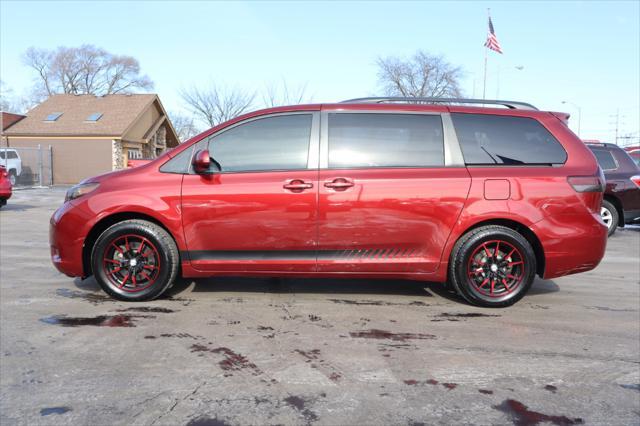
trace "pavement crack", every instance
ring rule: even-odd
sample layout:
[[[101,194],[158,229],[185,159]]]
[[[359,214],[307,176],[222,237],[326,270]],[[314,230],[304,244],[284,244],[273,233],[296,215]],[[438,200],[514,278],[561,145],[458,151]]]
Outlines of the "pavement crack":
[[[194,395],[198,392],[200,388],[206,384],[206,382],[203,382],[197,386],[189,393],[182,398],[176,398],[172,406],[165,412],[159,416],[150,423],[151,426],[155,424],[162,418],[170,414],[180,403],[184,401],[188,398]]]

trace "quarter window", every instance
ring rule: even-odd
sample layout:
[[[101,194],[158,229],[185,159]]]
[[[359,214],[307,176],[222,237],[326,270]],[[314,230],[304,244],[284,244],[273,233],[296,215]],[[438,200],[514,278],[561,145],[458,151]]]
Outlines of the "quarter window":
[[[618,166],[610,151],[605,150],[601,149],[591,149],[596,158],[598,163],[603,170],[614,170],[618,168]]]
[[[208,148],[211,156],[220,166],[222,172],[285,170],[306,169],[311,132],[312,114],[291,114],[258,119],[239,125],[210,138],[208,144]],[[217,170],[214,165],[211,170]]]
[[[369,167],[431,167],[444,165],[444,147],[442,121],[440,115],[357,113],[329,113],[328,131],[329,153],[329,167],[334,168]]]
[[[542,165],[563,164],[567,158],[566,153],[556,138],[535,119],[524,117],[502,116],[479,114],[451,113],[455,129],[467,165]]]

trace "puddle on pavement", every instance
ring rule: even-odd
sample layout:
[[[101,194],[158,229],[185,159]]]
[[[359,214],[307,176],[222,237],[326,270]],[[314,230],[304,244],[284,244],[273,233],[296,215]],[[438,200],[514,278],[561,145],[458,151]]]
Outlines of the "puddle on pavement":
[[[414,339],[420,340],[435,339],[437,336],[429,334],[411,333],[394,333],[389,331],[374,329],[369,330],[360,331],[354,332],[350,332],[349,335],[354,338],[386,339],[397,341],[415,340]]]
[[[583,424],[584,420],[580,418],[570,418],[566,416],[556,415],[549,415],[529,410],[527,406],[517,400],[507,399],[500,404],[492,407],[510,416],[514,425],[519,426],[530,426],[537,425],[541,423],[551,423],[555,425],[568,426],[572,425]]]
[[[65,327],[90,326],[109,327],[135,327],[135,319],[140,318],[155,318],[151,316],[135,315],[118,314],[116,315],[101,315],[93,317],[67,317],[63,315],[57,315],[41,318],[40,321],[52,325],[59,325]]]
[[[45,416],[55,414],[63,414],[73,410],[69,407],[65,406],[61,406],[57,407],[52,407],[44,408],[40,410],[40,414],[41,416]]]
[[[557,387],[553,385],[546,385],[544,388],[544,389],[553,393],[556,393],[557,391]]]
[[[620,386],[623,388],[633,390],[640,391],[640,384],[621,384]]]
[[[284,402],[295,409],[304,417],[307,422],[313,422],[318,420],[318,415],[306,407],[306,400],[298,396],[290,396],[286,398],[285,397]]]
[[[494,392],[492,390],[482,389],[478,389],[478,392],[482,394],[488,395],[492,395]]]
[[[217,418],[201,417],[197,417],[199,418],[193,419],[186,424],[186,426],[231,426],[231,425]]]

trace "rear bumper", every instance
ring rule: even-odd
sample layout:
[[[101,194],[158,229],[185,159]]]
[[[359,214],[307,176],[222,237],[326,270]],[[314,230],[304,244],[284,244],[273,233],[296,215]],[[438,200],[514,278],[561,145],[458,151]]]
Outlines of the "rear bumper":
[[[602,221],[599,214],[585,213],[581,214],[561,215],[546,218],[531,226],[532,231],[538,236],[542,244],[545,256],[545,265],[544,278],[549,279],[586,271],[594,269],[600,262],[604,256],[607,240],[607,227]]]

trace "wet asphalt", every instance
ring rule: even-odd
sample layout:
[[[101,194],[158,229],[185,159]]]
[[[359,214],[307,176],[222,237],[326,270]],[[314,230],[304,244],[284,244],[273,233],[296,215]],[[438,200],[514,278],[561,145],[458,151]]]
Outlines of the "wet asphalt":
[[[17,191],[0,213],[0,425],[180,425],[309,424],[320,425],[375,424],[395,425],[454,424],[558,424],[640,424],[640,228],[620,230],[610,239],[605,259],[595,271],[553,280],[537,280],[528,295],[512,308],[494,310],[471,307],[435,284],[395,280],[257,279],[221,278],[179,283],[165,299],[135,304],[113,301],[103,294],[93,279],[73,280],[57,272],[49,262],[48,219],[64,196],[64,188]]]

